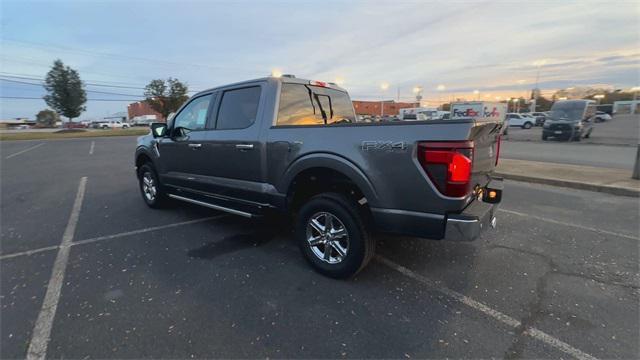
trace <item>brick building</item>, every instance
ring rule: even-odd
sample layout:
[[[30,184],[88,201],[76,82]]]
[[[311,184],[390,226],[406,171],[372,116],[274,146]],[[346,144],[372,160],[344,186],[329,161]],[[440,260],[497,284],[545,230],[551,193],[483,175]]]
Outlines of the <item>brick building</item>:
[[[152,109],[149,104],[144,101],[139,102],[132,103],[127,106],[128,116],[129,119],[132,119],[137,116],[150,115],[155,115],[157,121],[165,122],[165,118],[159,113]]]
[[[410,108],[419,107],[419,103],[400,102],[396,102],[392,100],[380,101],[360,101],[354,100],[353,104],[356,114],[361,115],[370,115],[372,116],[381,115],[381,104],[383,104],[383,115],[398,115],[400,109],[405,108]]]

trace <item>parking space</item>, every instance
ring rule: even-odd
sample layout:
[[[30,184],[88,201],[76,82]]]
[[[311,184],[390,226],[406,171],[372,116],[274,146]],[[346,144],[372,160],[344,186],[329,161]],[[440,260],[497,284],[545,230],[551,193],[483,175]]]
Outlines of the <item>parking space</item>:
[[[2,204],[0,358],[20,358],[26,356],[63,236],[83,177],[88,179],[64,270],[46,355],[54,358],[238,358],[277,357],[314,358],[366,357],[387,358],[501,357],[514,358],[635,358],[638,354],[639,323],[638,216],[637,199],[507,181],[498,227],[471,244],[378,236],[378,257],[354,279],[337,282],[314,273],[299,253],[286,225],[254,221],[188,205],[152,211],[141,201],[133,171],[134,137],[40,142],[41,146],[6,159],[38,142],[2,142]]]

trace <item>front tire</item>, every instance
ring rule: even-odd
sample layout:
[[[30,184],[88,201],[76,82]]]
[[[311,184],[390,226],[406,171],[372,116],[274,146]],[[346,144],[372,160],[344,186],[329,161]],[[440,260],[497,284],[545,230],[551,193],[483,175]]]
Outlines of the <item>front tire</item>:
[[[339,279],[348,278],[356,274],[366,266],[373,256],[375,251],[375,241],[370,235],[365,223],[363,214],[353,201],[344,195],[336,193],[322,193],[312,198],[302,206],[297,216],[295,236],[302,253],[311,266],[318,272],[326,276]]]
[[[162,188],[155,170],[150,163],[146,163],[140,167],[138,171],[139,186],[143,200],[151,208],[160,208],[166,205],[167,197]]]
[[[530,129],[532,127],[532,123],[528,122],[526,122],[523,126],[524,129]]]

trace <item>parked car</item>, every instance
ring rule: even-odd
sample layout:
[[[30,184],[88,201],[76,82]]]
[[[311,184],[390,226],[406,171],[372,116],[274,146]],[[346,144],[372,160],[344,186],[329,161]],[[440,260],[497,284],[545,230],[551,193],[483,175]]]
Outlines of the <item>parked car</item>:
[[[535,117],[536,121],[535,126],[542,126],[546,120],[547,116],[547,114],[543,112],[534,112],[530,114]]]
[[[376,124],[358,122],[349,96],[345,90],[334,84],[282,76],[252,80],[214,88],[198,93],[185,103],[169,123],[153,123],[150,134],[138,138],[135,163],[142,198],[150,208],[159,208],[170,199],[199,205],[250,218],[276,213],[289,215],[294,219],[295,237],[303,255],[313,268],[324,275],[337,278],[349,277],[361,270],[374,255],[375,241],[371,235],[373,231],[439,239],[470,241],[495,224],[496,209],[502,195],[502,180],[492,176],[498,157],[502,121],[467,119],[452,121],[395,121]]]
[[[535,125],[536,119],[531,116],[528,116],[524,114],[514,113],[507,113],[507,118],[509,127],[516,126],[520,127],[524,129],[529,129]]]
[[[597,122],[601,122],[608,121],[612,120],[612,119],[611,115],[607,114],[606,112],[600,111],[596,111],[596,116],[595,114],[594,121]]]
[[[98,128],[105,129],[113,129],[120,128],[125,129],[130,127],[131,126],[127,123],[119,121],[110,121],[101,122]]]
[[[566,100],[555,102],[552,106],[550,114],[543,127],[542,140],[546,140],[551,137],[571,141],[579,141],[583,138],[589,138],[593,131],[593,124],[596,112],[595,101],[589,100]]]
[[[81,122],[66,122],[63,124],[63,128],[68,129],[79,129],[86,128],[87,126],[85,123]]]

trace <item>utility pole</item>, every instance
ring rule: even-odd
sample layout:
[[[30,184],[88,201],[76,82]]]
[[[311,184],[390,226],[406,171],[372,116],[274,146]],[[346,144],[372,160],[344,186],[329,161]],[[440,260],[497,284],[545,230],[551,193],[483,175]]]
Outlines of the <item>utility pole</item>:
[[[636,157],[635,161],[634,170],[632,175],[632,179],[640,180],[640,142],[638,145]]]

